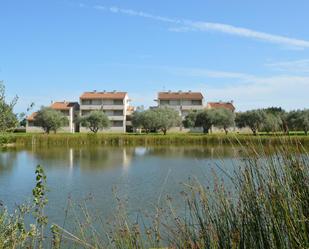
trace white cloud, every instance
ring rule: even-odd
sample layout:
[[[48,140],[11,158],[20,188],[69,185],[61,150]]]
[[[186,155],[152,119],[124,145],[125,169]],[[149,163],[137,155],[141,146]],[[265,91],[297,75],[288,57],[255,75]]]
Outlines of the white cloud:
[[[257,108],[273,106],[280,106],[288,110],[301,108],[309,108],[309,102],[307,89],[309,89],[309,77],[306,77],[283,75],[278,76],[262,77],[256,77],[250,82],[244,82],[222,86],[223,85],[215,86],[205,84],[204,88],[208,100],[216,100],[220,99],[227,100],[233,99],[235,101],[236,105],[239,110],[245,110],[253,108]]]
[[[300,60],[288,61],[275,62],[266,64],[266,66],[267,66],[275,70],[280,71],[290,72],[299,73],[309,73],[309,59],[304,59]]]
[[[238,110],[246,110],[254,108],[259,108],[273,106],[280,106],[288,110],[295,109],[309,108],[309,100],[307,88],[309,90],[309,76],[301,76],[285,74],[286,75],[279,75],[261,76],[237,72],[223,71],[198,68],[189,68],[163,67],[167,72],[178,75],[189,77],[191,90],[192,89],[204,92],[206,101],[214,101],[223,100],[225,101],[234,100]],[[206,83],[195,84],[196,80],[195,77],[202,78]],[[216,83],[209,84],[212,80],[210,79],[216,79]],[[225,83],[229,81],[231,83]]]
[[[154,99],[157,91],[162,90],[159,86],[164,86],[165,90],[184,90],[201,91],[204,95],[206,101],[217,101],[221,100],[226,101],[234,100],[238,110],[246,110],[254,108],[259,108],[273,106],[281,106],[287,110],[309,108],[309,100],[308,96],[309,82],[309,76],[303,76],[288,74],[277,74],[265,76],[240,72],[214,70],[207,68],[181,67],[149,65],[139,64],[113,64],[113,66],[119,67],[123,66],[137,72],[138,73],[142,68],[147,74],[147,70],[152,73],[155,73],[170,80],[163,82],[159,80],[148,85],[149,86],[156,86],[155,88],[141,87],[139,92],[131,92],[128,88],[128,91],[133,100],[133,105],[144,105],[146,106],[155,105]],[[145,80],[149,82],[154,80],[153,78]],[[142,81],[139,85],[143,86]]]
[[[125,9],[113,6],[114,7],[109,7],[98,5],[94,7],[95,9],[109,11],[113,13],[141,17],[172,24],[180,26],[170,28],[169,30],[177,32],[183,32],[194,31],[207,32],[211,31],[243,37],[253,39],[259,40],[275,44],[279,44],[288,48],[292,48],[296,49],[303,48],[309,48],[309,41],[305,40],[272,34],[241,27],[238,27],[226,24],[210,22],[195,21],[191,20],[171,18],[157,15],[153,15],[148,13],[134,10],[130,9]]]

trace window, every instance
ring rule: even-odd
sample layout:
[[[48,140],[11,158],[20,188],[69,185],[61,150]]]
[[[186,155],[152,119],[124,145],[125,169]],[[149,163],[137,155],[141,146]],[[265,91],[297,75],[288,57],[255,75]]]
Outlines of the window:
[[[180,105],[180,101],[178,100],[170,100],[170,105],[175,106]]]
[[[187,106],[191,106],[192,105],[192,101],[190,100],[183,100],[182,103],[182,105]]]
[[[192,105],[202,105],[202,101],[200,100],[192,100]]]
[[[123,125],[123,121],[113,121],[112,124],[113,127],[122,127]]]
[[[123,100],[114,100],[114,105],[123,105]]]
[[[102,103],[104,104],[102,105],[113,105],[114,101],[113,103],[113,100],[108,99],[104,99]]]
[[[34,127],[35,126],[34,121],[28,121],[28,127]]]
[[[113,115],[116,116],[123,116],[123,111],[121,110],[114,110]]]
[[[169,105],[169,100],[160,100],[160,105]]]
[[[104,113],[108,116],[113,116],[113,111],[111,110],[104,110]]]
[[[82,100],[82,105],[91,105],[92,103],[92,101],[90,100]]]
[[[102,105],[102,101],[97,99],[93,100],[92,101],[92,105]]]

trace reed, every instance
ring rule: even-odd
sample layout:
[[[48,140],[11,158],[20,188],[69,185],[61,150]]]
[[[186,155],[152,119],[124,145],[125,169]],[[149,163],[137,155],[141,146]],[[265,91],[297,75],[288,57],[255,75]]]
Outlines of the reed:
[[[196,134],[172,133],[167,135],[155,134],[48,134],[50,135],[42,134],[0,134],[0,145],[4,145],[11,144],[21,146],[31,146],[35,145],[42,146],[58,146],[95,145],[127,146],[167,145],[195,145],[222,144],[239,143],[244,144],[248,143],[261,144],[265,145],[270,144],[274,145],[284,143],[282,142],[298,141],[305,145],[309,145],[309,136],[299,135],[293,135],[289,136],[283,135],[263,135],[257,136],[241,134],[232,134],[227,135],[221,134],[208,134],[210,135]]]

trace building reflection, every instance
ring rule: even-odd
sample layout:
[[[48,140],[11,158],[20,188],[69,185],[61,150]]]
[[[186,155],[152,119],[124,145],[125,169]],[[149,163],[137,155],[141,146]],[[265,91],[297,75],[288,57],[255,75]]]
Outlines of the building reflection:
[[[49,148],[30,147],[32,148],[27,150],[27,153],[37,160],[37,162],[43,165],[48,165],[48,167],[63,167],[65,166],[71,169],[75,168],[79,168],[81,170],[91,170],[108,168],[117,167],[122,167],[127,170],[130,167],[132,158],[134,153],[134,148],[106,147],[53,147]]]

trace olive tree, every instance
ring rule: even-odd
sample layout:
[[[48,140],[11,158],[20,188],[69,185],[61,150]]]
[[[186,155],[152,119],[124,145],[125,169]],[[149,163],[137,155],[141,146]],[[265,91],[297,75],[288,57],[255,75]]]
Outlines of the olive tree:
[[[146,110],[144,111],[137,111],[133,113],[132,120],[132,124],[134,128],[142,128],[148,133],[153,130],[157,130],[157,120],[155,114],[153,110]]]
[[[307,109],[302,111],[301,112],[301,113],[299,121],[299,126],[300,130],[304,131],[305,135],[307,135],[309,130],[309,109]]]
[[[14,114],[13,109],[17,102],[17,95],[11,102],[7,103],[5,95],[5,87],[2,81],[0,81],[0,132],[12,131],[15,127],[16,128],[18,124],[18,120],[16,114]]]
[[[215,113],[213,109],[206,109],[208,110],[204,110],[197,113],[195,124],[195,127],[202,127],[203,129],[203,133],[207,134],[213,125],[214,125],[215,121]]]
[[[169,108],[163,107],[165,108],[148,109],[150,110],[141,111],[137,111],[133,114],[132,121],[132,125],[136,128],[142,128],[148,133],[151,131],[156,131],[161,130],[165,135],[167,132],[169,128],[177,126],[181,124],[181,119],[178,112],[171,108]]]
[[[270,113],[266,113],[265,119],[264,119],[262,123],[261,130],[267,132],[267,133],[272,132],[280,131],[283,124],[282,119],[281,120],[280,116]]]
[[[263,109],[267,115],[267,118],[264,120],[262,129],[267,132],[274,131],[278,131],[282,130],[287,133],[288,132],[287,117],[287,112],[283,109],[280,107],[271,107]]]
[[[135,128],[142,128],[142,120],[143,112],[139,111],[135,111],[132,115],[132,126]]]
[[[35,117],[35,122],[34,120],[35,125],[42,127],[42,128],[48,135],[52,130],[55,134],[56,133],[58,129],[68,124],[68,119],[61,112],[48,107],[42,107],[37,113]]]
[[[110,127],[110,122],[106,114],[102,111],[91,111],[90,113],[80,118],[79,121],[81,125],[89,129],[94,133],[96,133],[100,130]]]
[[[214,109],[213,112],[213,116],[214,120],[213,121],[213,125],[219,128],[223,128],[226,134],[228,133],[228,128],[234,126],[235,124],[235,113],[234,113],[230,110],[221,108],[219,109]]]
[[[161,130],[165,136],[167,132],[170,128],[178,126],[181,124],[181,118],[178,111],[175,110],[171,108],[163,107],[161,108],[159,108],[152,110],[154,112],[155,116],[155,125],[158,130]]]
[[[244,112],[240,113],[237,113],[235,121],[237,126],[238,127],[240,128],[249,127],[252,131],[255,136],[262,126],[263,122],[266,118],[266,114],[265,111],[261,110],[252,110]]]
[[[191,110],[185,117],[183,121],[183,124],[185,128],[191,128],[195,127],[196,121],[197,116],[199,112],[195,110]]]
[[[301,110],[293,111],[289,112],[287,116],[287,123],[290,130],[298,131],[299,130],[304,131],[304,132],[307,136],[309,129],[309,109],[304,109],[306,110]]]

